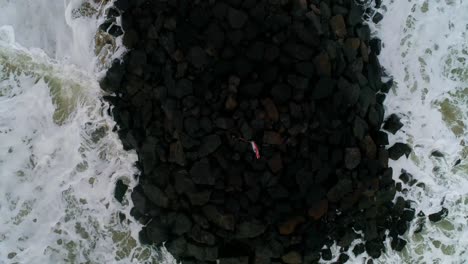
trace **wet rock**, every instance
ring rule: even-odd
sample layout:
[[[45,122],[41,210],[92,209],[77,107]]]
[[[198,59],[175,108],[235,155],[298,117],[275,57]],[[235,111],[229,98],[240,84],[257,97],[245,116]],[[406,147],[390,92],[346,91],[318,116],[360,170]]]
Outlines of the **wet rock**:
[[[383,15],[379,12],[378,12],[373,16],[372,21],[376,24],[377,24],[383,19]]]
[[[353,251],[354,255],[357,256],[363,253],[364,253],[365,249],[365,245],[361,243],[356,245],[355,245],[352,251]]]
[[[157,221],[152,221],[145,227],[146,235],[150,242],[151,242],[158,246],[169,239],[170,236],[168,227],[163,225]]]
[[[226,230],[230,230],[232,231],[234,230],[235,222],[234,216],[229,214],[224,214],[219,211],[215,206],[211,205],[208,205],[203,207],[203,212],[207,219],[222,228]]]
[[[273,173],[278,173],[283,167],[282,158],[281,160],[281,155],[278,153],[277,152],[268,162],[268,164],[270,168]]]
[[[366,122],[362,119],[360,117],[356,117],[353,126],[353,133],[357,139],[362,140],[367,132],[368,130],[368,126]]]
[[[316,57],[314,61],[315,62],[315,66],[319,75],[326,76],[331,76],[331,65],[329,57],[327,53],[322,53]]]
[[[362,17],[364,13],[364,11],[361,6],[356,5],[352,5],[352,7],[348,15],[348,24],[351,26],[355,26],[361,23],[362,23]]]
[[[197,225],[193,227],[189,234],[188,234],[190,238],[199,243],[209,245],[214,245],[216,241],[216,237],[212,234],[209,232],[202,229]]]
[[[349,179],[343,179],[339,181],[338,182],[338,183],[329,190],[327,194],[327,197],[330,202],[336,202],[352,191],[352,181]]]
[[[238,104],[236,99],[235,96],[231,95],[230,94],[226,100],[225,106],[226,110],[230,111],[234,111],[237,108]]]
[[[235,257],[233,258],[223,258],[219,259],[219,264],[249,264],[249,258],[247,257]]]
[[[208,57],[205,51],[200,47],[194,47],[192,48],[191,48],[188,54],[188,59],[191,64],[196,68],[203,68],[208,62]]]
[[[334,34],[339,38],[344,38],[347,34],[346,25],[344,19],[342,15],[338,15],[333,17],[332,17],[330,21],[330,25]]]
[[[291,218],[286,221],[281,223],[278,227],[279,233],[282,235],[291,235],[295,231],[297,226],[305,222],[305,221],[304,217],[300,216],[296,216]]]
[[[192,86],[192,82],[187,79],[180,79],[182,80],[178,80],[176,84],[175,89],[170,89],[169,91],[169,95],[178,98],[182,98],[188,95],[192,94],[193,90]]]
[[[275,102],[283,103],[288,101],[290,98],[292,94],[292,90],[290,86],[285,84],[275,84],[271,90],[271,95],[273,98]]]
[[[178,237],[177,239],[167,241],[167,243],[165,243],[165,247],[167,248],[168,252],[170,252],[174,257],[179,258],[186,254],[187,248],[187,244],[186,240],[182,237]]]
[[[237,29],[242,28],[245,24],[247,22],[248,16],[244,11],[233,8],[229,8],[227,12],[227,17],[230,24],[232,28]]]
[[[377,148],[371,136],[368,135],[364,137],[364,138],[360,143],[360,147],[363,151],[364,154],[367,159],[375,159],[377,154]]]
[[[331,250],[328,248],[324,249],[321,250],[321,255],[323,260],[332,260],[333,256]]]
[[[334,93],[336,82],[330,78],[324,77],[319,79],[312,92],[312,98],[315,99],[323,99],[328,97]]]
[[[265,131],[264,134],[263,139],[263,143],[271,145],[281,145],[283,140],[282,139],[281,135],[279,133],[272,131]]]
[[[291,42],[289,42],[284,45],[284,50],[291,56],[299,60],[303,61],[311,59],[311,58],[314,53],[311,49],[304,45]]]
[[[267,99],[262,100],[262,104],[264,107],[268,117],[274,122],[277,122],[279,119],[279,113],[274,102],[269,98],[265,98]]]
[[[403,123],[401,123],[400,119],[396,114],[392,114],[385,120],[383,128],[384,129],[394,134],[403,127]]]
[[[372,240],[374,241],[367,241],[365,244],[366,251],[372,258],[376,259],[380,257],[382,252],[383,246],[382,242],[381,242],[377,240]]]
[[[312,207],[308,210],[308,214],[312,219],[317,220],[321,219],[327,212],[328,210],[328,201],[325,199],[323,199],[314,206]]]
[[[397,251],[402,251],[405,246],[406,246],[407,242],[406,240],[399,238],[394,238],[393,240],[392,238],[391,245],[392,249],[393,249]]]
[[[203,157],[208,155],[215,151],[221,144],[221,140],[219,136],[217,135],[209,135],[203,139],[200,147],[198,153],[200,157]]]
[[[382,44],[381,40],[377,38],[374,38],[370,40],[369,44],[371,49],[375,54],[380,55],[382,46]]]
[[[187,195],[192,205],[197,206],[201,206],[207,204],[210,199],[212,191],[206,190],[205,191],[195,192],[188,192]]]
[[[169,156],[169,161],[175,163],[180,164],[178,165],[184,166],[186,163],[186,159],[183,147],[180,141],[176,141],[178,142],[175,142],[170,145]]]
[[[214,185],[215,183],[215,179],[212,175],[211,168],[209,161],[206,159],[202,159],[194,164],[190,170],[190,176],[194,183],[202,185]]]
[[[168,208],[170,203],[168,198],[166,194],[158,187],[153,185],[148,184],[144,184],[143,187],[144,193],[149,200],[156,205],[163,208]]]
[[[192,227],[192,222],[189,217],[188,217],[184,214],[177,214],[174,220],[174,222],[172,226],[172,230],[171,231],[175,234],[180,236],[190,231]]]
[[[123,181],[119,179],[116,184],[115,191],[114,190],[114,195],[115,199],[119,202],[122,203],[124,197],[128,189],[128,185],[126,185]]]
[[[355,168],[360,164],[361,160],[361,153],[359,149],[360,148],[347,148],[345,151],[345,166],[346,168],[351,170]]]
[[[443,207],[441,210],[435,213],[429,215],[428,217],[431,222],[438,222],[444,218],[448,215],[448,209]]]
[[[412,151],[412,150],[407,144],[401,143],[398,142],[388,149],[390,159],[394,160],[398,160],[401,156],[405,155],[407,157],[409,156]]]
[[[238,225],[236,229],[236,235],[235,235],[238,239],[251,238],[257,237],[264,233],[266,229],[266,226],[261,223],[257,221],[249,221],[247,222],[243,222]]]
[[[302,256],[299,252],[295,251],[291,251],[289,252],[281,257],[282,261],[288,264],[298,264],[302,263]]]
[[[443,158],[445,156],[442,152],[438,150],[435,150],[431,152],[431,156],[439,158]]]

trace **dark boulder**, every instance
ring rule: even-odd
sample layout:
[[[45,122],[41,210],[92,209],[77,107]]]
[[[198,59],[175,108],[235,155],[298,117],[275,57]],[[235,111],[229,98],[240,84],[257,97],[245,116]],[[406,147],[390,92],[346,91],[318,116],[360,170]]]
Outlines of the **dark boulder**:
[[[401,143],[398,142],[388,149],[390,159],[394,160],[398,160],[401,156],[405,155],[407,157],[409,156],[412,151],[412,150],[407,144]]]
[[[159,187],[149,184],[144,184],[143,187],[144,193],[149,200],[156,205],[163,208],[168,208],[170,202],[166,194]]]
[[[114,196],[118,202],[122,203],[124,197],[127,191],[128,187],[121,179],[119,179],[116,184],[115,190],[114,192]]]
[[[384,129],[394,134],[403,127],[403,123],[401,122],[399,117],[395,114],[392,114],[385,120],[383,128]]]
[[[227,18],[232,28],[237,29],[242,28],[245,24],[247,22],[248,16],[244,11],[233,8],[229,8],[227,12]]]
[[[441,220],[447,216],[449,211],[448,210],[448,209],[443,207],[441,210],[435,213],[429,215],[428,217],[431,222],[437,222]]]
[[[207,231],[204,230],[197,225],[195,226],[194,226],[188,236],[196,242],[203,244],[210,245],[214,245],[216,241],[216,236],[211,233]]]
[[[214,152],[221,144],[221,140],[219,136],[217,135],[210,135],[203,138],[203,139],[200,147],[198,153],[200,157],[203,157]]]
[[[267,227],[263,224],[257,221],[246,221],[248,222],[243,222],[237,225],[236,229],[236,238],[240,239],[251,238],[257,237],[264,233]]]
[[[194,163],[194,164],[190,170],[190,176],[194,183],[204,185],[214,185],[215,183],[215,179],[212,175],[211,167],[209,162],[206,158]]]
[[[152,221],[143,229],[145,230],[146,228],[146,234],[148,239],[153,243],[158,246],[169,239],[170,237],[169,231],[169,227],[164,225],[158,221]]]
[[[210,221],[222,228],[226,230],[228,230],[233,231],[235,226],[235,220],[233,215],[221,213],[215,206],[211,205],[207,205],[202,208],[204,214],[207,218]]]

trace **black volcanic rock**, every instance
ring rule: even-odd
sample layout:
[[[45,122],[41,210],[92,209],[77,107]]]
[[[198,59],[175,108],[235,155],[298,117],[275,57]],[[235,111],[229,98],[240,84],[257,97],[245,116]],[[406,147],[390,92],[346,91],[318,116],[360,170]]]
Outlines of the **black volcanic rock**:
[[[125,149],[135,149],[138,155],[138,184],[132,191],[131,197],[134,204],[130,214],[145,226],[139,234],[142,243],[159,246],[163,243],[177,261],[188,264],[241,263],[317,263],[320,259],[344,262],[351,257],[344,253],[336,257],[330,247],[335,243],[346,249],[356,239],[363,241],[352,249],[356,255],[367,252],[373,259],[381,255],[384,241],[390,236],[392,249],[401,250],[407,242],[399,237],[408,230],[408,222],[415,218],[415,211],[401,195],[395,199],[395,194],[417,183],[408,173],[402,173],[401,181],[395,182],[388,160],[411,154],[411,147],[399,142],[387,149],[388,135],[379,128],[394,133],[403,126],[397,116],[392,114],[384,123],[384,96],[393,85],[392,80],[382,82],[383,70],[378,59],[382,46],[381,40],[373,37],[365,19],[378,23],[382,18],[381,14],[367,8],[367,2],[342,0],[316,1],[297,0],[135,1],[117,0],[100,29],[117,36],[124,32],[122,40],[129,52],[120,60],[115,60],[100,84],[108,94],[104,98],[114,106],[111,111],[118,125],[116,129]],[[115,199],[122,200],[123,186],[119,181]],[[444,216],[443,212],[429,216],[435,221]]]
[[[400,119],[397,115],[393,114],[391,114],[385,121],[383,128],[388,131],[394,134],[403,127],[403,123],[401,123]]]

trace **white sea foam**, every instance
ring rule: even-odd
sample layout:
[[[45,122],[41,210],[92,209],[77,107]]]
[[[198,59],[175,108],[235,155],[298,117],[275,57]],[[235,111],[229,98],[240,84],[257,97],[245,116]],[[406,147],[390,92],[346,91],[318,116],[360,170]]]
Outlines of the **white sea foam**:
[[[97,80],[101,70],[112,57],[118,56],[124,51],[115,47],[107,47],[106,51],[110,56],[95,56],[95,41],[96,31],[102,19],[99,15],[105,8],[95,4],[86,6],[92,8],[83,12],[79,11],[84,1],[76,0],[53,1],[47,0],[0,0],[0,263],[153,263],[158,257],[155,250],[139,245],[137,238],[140,227],[129,214],[132,205],[128,192],[123,206],[112,197],[117,179],[124,179],[132,188],[135,184],[134,176],[137,172],[133,165],[136,160],[136,153],[124,151],[118,137],[111,129],[116,125],[108,114],[109,106],[100,99],[101,93]],[[125,215],[126,220],[120,221],[119,212]],[[172,259],[162,259],[159,263],[167,263]]]

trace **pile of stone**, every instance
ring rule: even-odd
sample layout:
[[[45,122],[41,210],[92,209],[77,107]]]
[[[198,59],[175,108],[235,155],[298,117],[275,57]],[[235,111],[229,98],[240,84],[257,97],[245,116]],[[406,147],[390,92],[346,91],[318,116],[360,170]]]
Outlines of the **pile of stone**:
[[[358,237],[366,242],[354,245],[352,252],[357,255],[366,251],[373,258],[380,257],[388,230],[394,249],[401,250],[407,242],[401,238],[415,214],[408,201],[394,195],[402,188],[392,178],[392,169],[388,167],[388,160],[408,156],[411,150],[406,144],[398,143],[387,149],[387,134],[381,127],[393,134],[403,126],[398,117],[392,114],[384,123],[383,101],[392,84],[382,82],[383,72],[377,57],[380,51],[380,41],[372,38],[364,19],[368,18],[378,23],[382,16],[365,9],[366,4],[347,0],[118,0],[111,10],[107,27],[117,34],[124,31],[123,42],[129,51],[122,61],[115,61],[102,82],[102,87],[114,95],[106,97],[113,105],[113,115],[118,124],[118,132],[126,149],[136,149],[139,157],[139,186],[132,190],[134,206],[132,213],[144,226],[140,234],[141,241],[159,246],[164,245],[181,263],[256,263],[315,263],[320,259],[329,260],[333,258],[330,247],[335,241],[345,252]],[[122,30],[116,29],[113,16],[120,15],[122,20]],[[350,257],[344,253],[336,258],[340,264]]]

